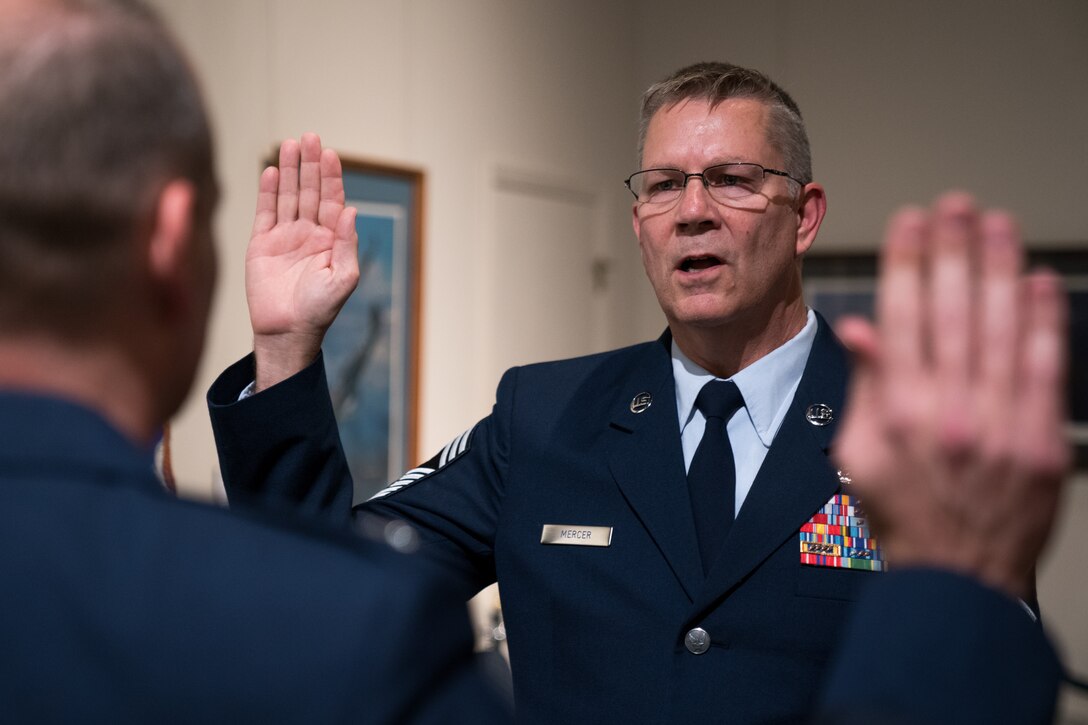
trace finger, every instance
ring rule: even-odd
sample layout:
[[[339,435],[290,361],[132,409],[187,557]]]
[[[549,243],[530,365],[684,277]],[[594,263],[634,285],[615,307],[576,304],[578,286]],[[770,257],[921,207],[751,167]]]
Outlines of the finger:
[[[887,387],[893,390],[912,385],[923,367],[924,355],[922,344],[923,317],[922,296],[922,268],[925,239],[928,233],[928,217],[925,211],[909,206],[894,214],[888,225],[881,255],[881,264],[877,295],[877,316],[881,344],[885,357]]]
[[[879,334],[871,322],[861,317],[853,316],[845,316],[836,323],[835,330],[837,335],[853,356],[854,361],[868,362],[874,364],[879,356]]]
[[[300,148],[298,142],[293,139],[287,139],[281,145],[279,159],[279,181],[277,207],[277,220],[280,224],[295,221],[298,217],[299,190],[298,185],[299,178]]]
[[[972,259],[977,255],[979,216],[972,198],[965,193],[951,192],[941,197],[936,204],[932,228],[929,262],[930,283],[928,324],[925,338],[933,352],[933,370],[936,382],[935,390],[940,402],[939,424],[935,430],[942,449],[952,462],[960,463],[976,442],[979,414],[973,407],[973,394],[970,388],[975,342],[974,296],[977,288],[977,265]]]
[[[847,318],[840,321],[835,331],[850,350],[853,362],[846,417],[835,441],[832,452],[836,464],[857,482],[863,480],[858,492],[864,494],[867,484],[874,484],[878,476],[873,474],[879,462],[875,459],[882,447],[884,405],[879,397],[880,352],[877,331],[866,321],[859,318]]]
[[[1015,399],[1019,337],[1021,333],[1020,311],[1022,251],[1019,230],[1014,219],[1007,213],[995,211],[983,215],[981,223],[981,266],[979,318],[979,333],[975,348],[979,357],[979,402],[982,422],[988,429],[991,443],[1003,448],[1011,442],[1011,430],[1007,423],[1008,412],[1015,409]],[[1003,438],[999,442],[991,439],[998,433]]]
[[[972,330],[972,311],[971,300],[974,284],[971,262],[972,246],[977,243],[978,229],[978,213],[970,196],[956,191],[943,196],[937,201],[933,220],[929,259],[931,287],[928,327],[928,338],[932,344],[934,363],[942,380],[962,390],[969,376]]]
[[[341,212],[336,224],[332,252],[331,263],[335,275],[350,282],[352,289],[357,282],[359,274],[358,245],[358,237],[356,229],[356,209],[352,207],[346,207]]]
[[[301,140],[301,158],[299,180],[299,204],[298,211],[300,219],[316,223],[318,219],[319,204],[321,197],[322,173],[320,168],[322,155],[320,139],[315,133],[304,133]]]
[[[1066,420],[1065,406],[1068,351],[1068,302],[1059,278],[1053,272],[1037,272],[1025,278],[1024,297],[1026,327],[1021,348],[1020,360],[1018,414],[1017,456],[1028,472],[1046,479],[1060,477],[1069,463],[1070,453],[1064,428]]]
[[[331,149],[326,149],[321,154],[320,163],[321,189],[320,208],[317,221],[322,226],[331,229],[335,229],[344,208],[345,196],[341,163],[337,154]]]
[[[252,237],[272,229],[276,222],[277,210],[277,192],[279,177],[279,169],[274,166],[269,166],[262,173],[260,178],[256,210],[252,232]]]

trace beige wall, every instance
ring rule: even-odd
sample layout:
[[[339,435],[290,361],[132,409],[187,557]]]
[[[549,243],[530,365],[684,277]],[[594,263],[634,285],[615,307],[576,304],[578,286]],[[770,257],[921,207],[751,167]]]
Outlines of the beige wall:
[[[188,493],[209,496],[216,464],[202,397],[214,374],[249,349],[242,266],[260,161],[281,138],[314,129],[341,152],[421,167],[427,174],[420,451],[431,451],[488,411],[499,372],[510,363],[612,347],[658,334],[664,321],[644,280],[630,228],[628,196],[619,182],[633,170],[636,98],[644,86],[682,64],[709,57],[762,67],[792,92],[805,112],[814,148],[816,175],[828,187],[831,211],[816,247],[825,250],[873,250],[887,213],[900,201],[927,201],[944,188],[958,184],[1019,212],[1031,243],[1074,247],[1088,242],[1088,217],[1083,210],[1088,162],[1088,4],[1082,0],[1037,3],[927,0],[911,3],[683,0],[666,3],[637,0],[311,0],[155,0],[191,50],[206,87],[216,124],[225,197],[218,221],[222,274],[207,355],[192,399],[175,424],[176,471]],[[1088,520],[1088,480],[1081,476],[1073,487],[1039,584],[1048,622],[1079,672],[1088,672],[1084,522]],[[566,299],[587,300],[588,320],[549,325],[548,311]],[[520,291],[519,281],[546,266],[551,249],[572,272],[551,271],[546,289]],[[511,320],[525,318],[543,330],[531,346],[514,338]],[[606,289],[586,288],[587,266],[597,260],[610,269]],[[1067,722],[1088,716],[1084,701],[1070,705]],[[562,209],[562,224],[546,223]]]
[[[1017,2],[1006,0],[921,0],[905,3],[835,0],[818,3],[791,0],[745,3],[675,0],[669,3],[644,2],[636,60],[639,86],[685,63],[707,57],[726,58],[766,70],[795,97],[805,115],[813,148],[816,176],[829,188],[830,212],[820,238],[824,248],[870,248],[892,206],[906,200],[925,201],[952,184],[976,191],[987,203],[1012,206],[1022,214],[1027,237],[1039,242],[1072,244],[1085,241],[1088,223],[1081,211],[1088,151],[1084,130],[1088,116],[1088,4],[1080,0]],[[703,19],[696,25],[689,21],[697,12]]]
[[[532,274],[535,254],[549,242],[549,230],[537,220],[547,200],[529,196],[531,220],[522,228],[495,201],[503,199],[503,178],[575,186],[595,197],[586,202],[589,226],[583,233],[589,261],[634,253],[621,180],[628,173],[633,101],[627,87],[626,49],[634,28],[624,19],[623,2],[436,2],[241,0],[227,4],[208,0],[156,0],[195,57],[215,118],[225,196],[218,222],[222,275],[209,345],[196,392],[174,426],[175,471],[186,490],[200,496],[210,492],[215,460],[201,395],[217,372],[249,349],[250,337],[244,302],[242,261],[254,202],[258,163],[277,140],[313,129],[342,153],[416,166],[427,172],[426,187],[420,450],[432,451],[489,410],[499,370],[520,359],[503,341],[511,330],[500,328],[509,279]],[[591,334],[555,348],[568,355],[600,349],[631,339],[626,315],[618,315],[599,294]],[[560,276],[549,293],[561,299],[572,283]],[[649,295],[640,282],[637,294]]]

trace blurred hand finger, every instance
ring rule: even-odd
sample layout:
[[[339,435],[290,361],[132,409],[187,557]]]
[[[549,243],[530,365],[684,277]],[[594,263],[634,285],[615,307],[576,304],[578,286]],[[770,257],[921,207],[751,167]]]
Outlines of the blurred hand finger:
[[[1005,418],[1014,407],[1019,343],[1022,330],[1020,312],[1022,252],[1017,225],[1011,216],[1003,212],[989,212],[982,217],[981,273],[978,338],[975,347],[979,356],[978,397],[981,421],[990,437],[996,435],[1003,440],[990,442],[1003,448],[1010,443],[1011,428]]]

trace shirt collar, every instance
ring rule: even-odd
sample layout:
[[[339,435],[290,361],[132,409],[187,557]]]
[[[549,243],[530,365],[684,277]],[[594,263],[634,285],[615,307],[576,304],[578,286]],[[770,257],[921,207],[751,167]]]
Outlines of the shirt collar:
[[[809,308],[805,325],[799,333],[782,345],[729,378],[737,385],[744,398],[746,409],[753,426],[764,446],[769,447],[783,421],[800,381],[816,335],[817,324],[814,312]],[[716,377],[687,358],[673,339],[671,346],[672,365],[677,397],[677,407],[681,430],[685,428],[692,417],[695,399],[704,384]]]

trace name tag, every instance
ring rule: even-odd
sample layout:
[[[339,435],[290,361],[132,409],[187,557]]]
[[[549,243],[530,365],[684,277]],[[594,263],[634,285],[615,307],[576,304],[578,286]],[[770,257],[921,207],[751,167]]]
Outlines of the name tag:
[[[542,531],[541,540],[542,544],[606,547],[610,546],[612,534],[612,527],[606,526],[591,526],[544,524]]]

